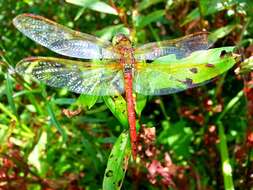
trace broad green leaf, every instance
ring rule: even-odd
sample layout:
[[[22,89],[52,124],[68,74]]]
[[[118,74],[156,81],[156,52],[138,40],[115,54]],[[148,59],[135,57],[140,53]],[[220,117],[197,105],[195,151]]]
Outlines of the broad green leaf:
[[[77,100],[74,104],[80,106],[87,106],[89,109],[92,108],[97,101],[98,100],[98,96],[94,96],[90,95],[81,94]]]
[[[222,27],[216,30],[211,33],[210,34],[208,37],[208,39],[212,41],[214,43],[219,39],[224,37],[228,35],[236,26],[237,25],[232,24],[234,25],[228,25],[224,27]]]
[[[224,47],[212,49],[196,51],[191,54],[187,57],[181,59],[177,59],[175,53],[167,56],[161,57],[153,61],[152,64],[143,62],[139,64],[143,69],[136,74],[134,84],[136,84],[136,91],[140,93],[145,95],[154,94],[168,94],[177,92],[191,88],[201,85],[206,82],[221,74],[229,69],[236,63],[235,58],[231,52],[234,47]]]
[[[148,8],[149,7],[158,3],[163,2],[163,0],[142,0],[137,6],[137,10],[141,11]]]
[[[136,103],[135,108],[137,116],[138,115],[140,115],[146,104],[147,100],[147,96],[141,95],[142,94],[137,94],[136,99]]]
[[[147,15],[143,16],[139,16],[135,18],[135,26],[139,29],[140,29],[152,23],[153,22],[157,21],[163,17],[165,13],[165,11],[163,10],[157,10]]]
[[[127,114],[126,103],[125,99],[120,95],[118,96],[111,97],[107,96],[104,96],[103,98],[107,106],[113,114],[119,121],[123,126],[127,128],[128,124]]]
[[[236,62],[234,57],[228,53],[233,51],[234,47],[220,47],[222,48],[217,48],[206,50],[195,51],[189,56],[185,58],[178,60],[174,58],[176,57],[171,55],[162,57],[157,59],[153,62],[154,68],[155,70],[155,63],[160,65],[164,64],[168,65],[168,73],[173,72],[173,78],[176,78],[178,80],[183,80],[187,78],[191,79],[194,84],[202,83],[219,75],[231,68]],[[167,80],[158,78],[159,83],[167,82]],[[223,56],[220,54],[225,51],[227,54]],[[195,71],[190,71],[193,67]]]
[[[88,8],[92,10],[104,13],[118,15],[117,11],[112,7],[104,2],[95,0],[66,0],[67,3],[69,3],[84,7],[84,8]]]
[[[116,190],[121,188],[126,171],[128,165],[128,161],[130,157],[131,153],[130,145],[129,140],[129,136],[128,131],[126,131],[121,133],[114,145],[109,157],[104,175],[103,184],[103,190]]]

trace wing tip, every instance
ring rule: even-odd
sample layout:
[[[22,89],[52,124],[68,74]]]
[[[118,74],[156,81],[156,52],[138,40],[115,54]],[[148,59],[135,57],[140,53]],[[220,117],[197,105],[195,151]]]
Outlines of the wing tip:
[[[43,17],[42,16],[31,13],[23,13],[21,14],[20,14],[15,17],[14,18],[13,20],[27,17],[34,18],[45,18]]]
[[[39,59],[39,57],[36,57],[33,56],[25,58],[24,59],[20,61],[21,63],[21,61],[26,62],[30,62],[35,61]]]
[[[39,20],[44,20],[46,19],[42,16],[37,15],[32,13],[22,13],[24,14],[20,14],[15,17],[14,17],[12,21],[15,27],[19,28],[19,24],[20,25],[22,21],[24,21],[25,18],[29,18]]]
[[[26,72],[28,67],[31,63],[32,62],[36,61],[40,58],[38,57],[28,57],[26,58],[25,58],[21,60],[16,64],[15,71],[20,74],[23,75],[21,74],[25,74],[28,72]]]
[[[28,13],[24,13],[24,14],[17,15],[17,16],[13,18],[12,22],[15,27],[19,29],[20,27],[21,29],[21,24],[25,17],[28,17]]]

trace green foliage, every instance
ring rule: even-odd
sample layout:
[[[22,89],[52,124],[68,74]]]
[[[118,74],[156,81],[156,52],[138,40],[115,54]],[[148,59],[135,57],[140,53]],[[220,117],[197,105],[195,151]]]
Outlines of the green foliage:
[[[47,0],[43,1],[37,0],[0,0],[0,145],[0,174],[10,175],[8,179],[0,177],[0,188],[37,190],[50,189],[123,189],[182,189],[187,186],[191,189],[250,189],[252,185],[250,181],[252,168],[252,144],[250,123],[252,122],[252,73],[252,58],[245,59],[240,67],[236,68],[237,77],[233,71],[235,62],[230,53],[221,57],[222,50],[230,51],[239,44],[242,58],[252,56],[253,16],[252,10],[253,4],[251,0],[177,1],[146,0],[134,1],[127,0],[117,1],[65,0],[67,1]],[[130,36],[135,45],[176,38],[205,29],[210,32],[209,40],[214,43],[212,49],[204,52],[195,52],[185,59],[178,60],[172,55],[158,59],[153,64],[170,63],[174,65],[185,64],[190,66],[197,63],[215,65],[217,70],[210,70],[206,67],[197,75],[184,75],[179,77],[190,77],[200,84],[229,69],[231,70],[209,84],[176,94],[159,97],[148,97],[137,94],[135,106],[140,136],[139,153],[136,161],[129,159],[131,154],[128,133],[128,126],[125,96],[105,97],[79,95],[69,92],[64,89],[55,89],[42,85],[26,76],[19,76],[13,69],[18,61],[29,56],[59,56],[28,39],[13,27],[12,18],[23,13],[32,13],[44,16],[68,27],[109,40],[119,32]],[[167,79],[157,78],[157,84],[169,84]],[[156,127],[156,134],[142,131]],[[68,109],[70,116],[63,111]],[[245,78],[238,75],[244,74]],[[81,107],[81,113],[77,112]]]
[[[120,135],[115,143],[113,148],[110,154],[106,169],[105,171],[103,185],[103,189],[121,189],[121,188],[124,178],[128,165],[128,160],[131,156],[131,152],[129,140],[129,136],[128,132],[122,132],[122,134]]]
[[[113,114],[125,128],[126,127],[128,126],[127,114],[126,102],[122,96],[120,94],[119,96],[111,97],[107,96],[103,97],[105,103],[110,110]]]
[[[141,29],[150,24],[153,22],[157,21],[158,20],[163,17],[165,13],[164,10],[157,10],[147,15],[143,16],[138,16],[135,21],[135,26],[137,29],[137,30]]]
[[[172,124],[171,125],[168,121],[164,121],[162,124],[162,131],[156,140],[160,143],[171,148],[171,149],[179,159],[185,158],[189,157],[192,150],[193,149],[189,148],[192,141],[194,137],[193,136],[193,132],[191,128],[186,126],[186,122],[184,121],[180,121],[176,123]]]
[[[76,5],[81,6],[83,7],[82,12],[85,8],[89,8],[89,9],[103,13],[112,14],[117,15],[118,14],[116,10],[107,4],[103,2],[97,0],[93,1],[95,0],[66,0],[66,2],[71,3]]]

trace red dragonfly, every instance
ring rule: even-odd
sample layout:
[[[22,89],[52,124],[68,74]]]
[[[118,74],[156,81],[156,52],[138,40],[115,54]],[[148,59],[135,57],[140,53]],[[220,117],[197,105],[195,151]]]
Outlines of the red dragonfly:
[[[135,159],[137,154],[136,116],[135,114],[133,93],[148,95],[156,95],[169,94],[197,86],[221,73],[215,73],[212,75],[203,77],[205,74],[205,70],[212,69],[213,66],[206,64],[185,63],[181,64],[175,63],[165,64],[153,60],[168,55],[173,55],[178,59],[185,58],[195,51],[208,49],[211,45],[206,32],[197,33],[173,40],[156,43],[150,43],[140,46],[134,47],[128,37],[120,33],[113,39],[112,43],[87,34],[78,32],[56,23],[43,17],[31,14],[23,14],[14,18],[13,22],[17,29],[31,39],[40,44],[59,54],[75,58],[87,59],[91,61],[84,62],[80,61],[49,57],[32,57],[21,60],[16,67],[16,71],[21,74],[29,74],[51,86],[60,88],[64,87],[73,92],[81,94],[104,96],[112,96],[124,93],[126,98],[132,151],[133,158]]]

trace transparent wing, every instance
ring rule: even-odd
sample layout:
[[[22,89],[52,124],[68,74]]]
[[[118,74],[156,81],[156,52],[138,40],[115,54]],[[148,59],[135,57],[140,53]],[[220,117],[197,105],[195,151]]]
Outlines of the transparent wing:
[[[20,75],[28,74],[52,87],[66,88],[70,91],[81,94],[96,95],[102,96],[107,95],[116,95],[124,92],[124,88],[123,75],[122,70],[117,63],[85,62],[54,58],[46,57],[31,57],[20,61],[16,66],[16,70]]]
[[[146,95],[160,95],[173,93],[181,91],[186,89],[195,87],[206,83],[210,80],[224,72],[230,68],[235,64],[234,58],[230,56],[220,56],[222,48],[218,48],[214,49],[198,51],[193,53],[188,57],[180,60],[175,59],[170,61],[160,60],[155,61],[151,64],[143,62],[144,63],[137,63],[134,75],[133,86],[135,92]]]
[[[189,56],[192,52],[199,50],[205,50],[209,48],[212,44],[212,43],[208,38],[208,33],[206,32],[200,32],[194,34],[188,35],[184,37],[172,40],[158,42],[148,43],[136,48],[135,53],[135,58],[138,60],[154,60],[157,58],[171,54],[175,54],[178,59]]]
[[[31,39],[55,52],[63,55],[77,58],[92,59],[100,59],[104,58],[109,59],[114,59],[118,57],[118,56],[113,50],[111,43],[107,41],[102,40],[93,36],[75,31],[68,28],[43,17],[31,14],[23,14],[18,16],[13,19],[13,23],[17,29]]]

